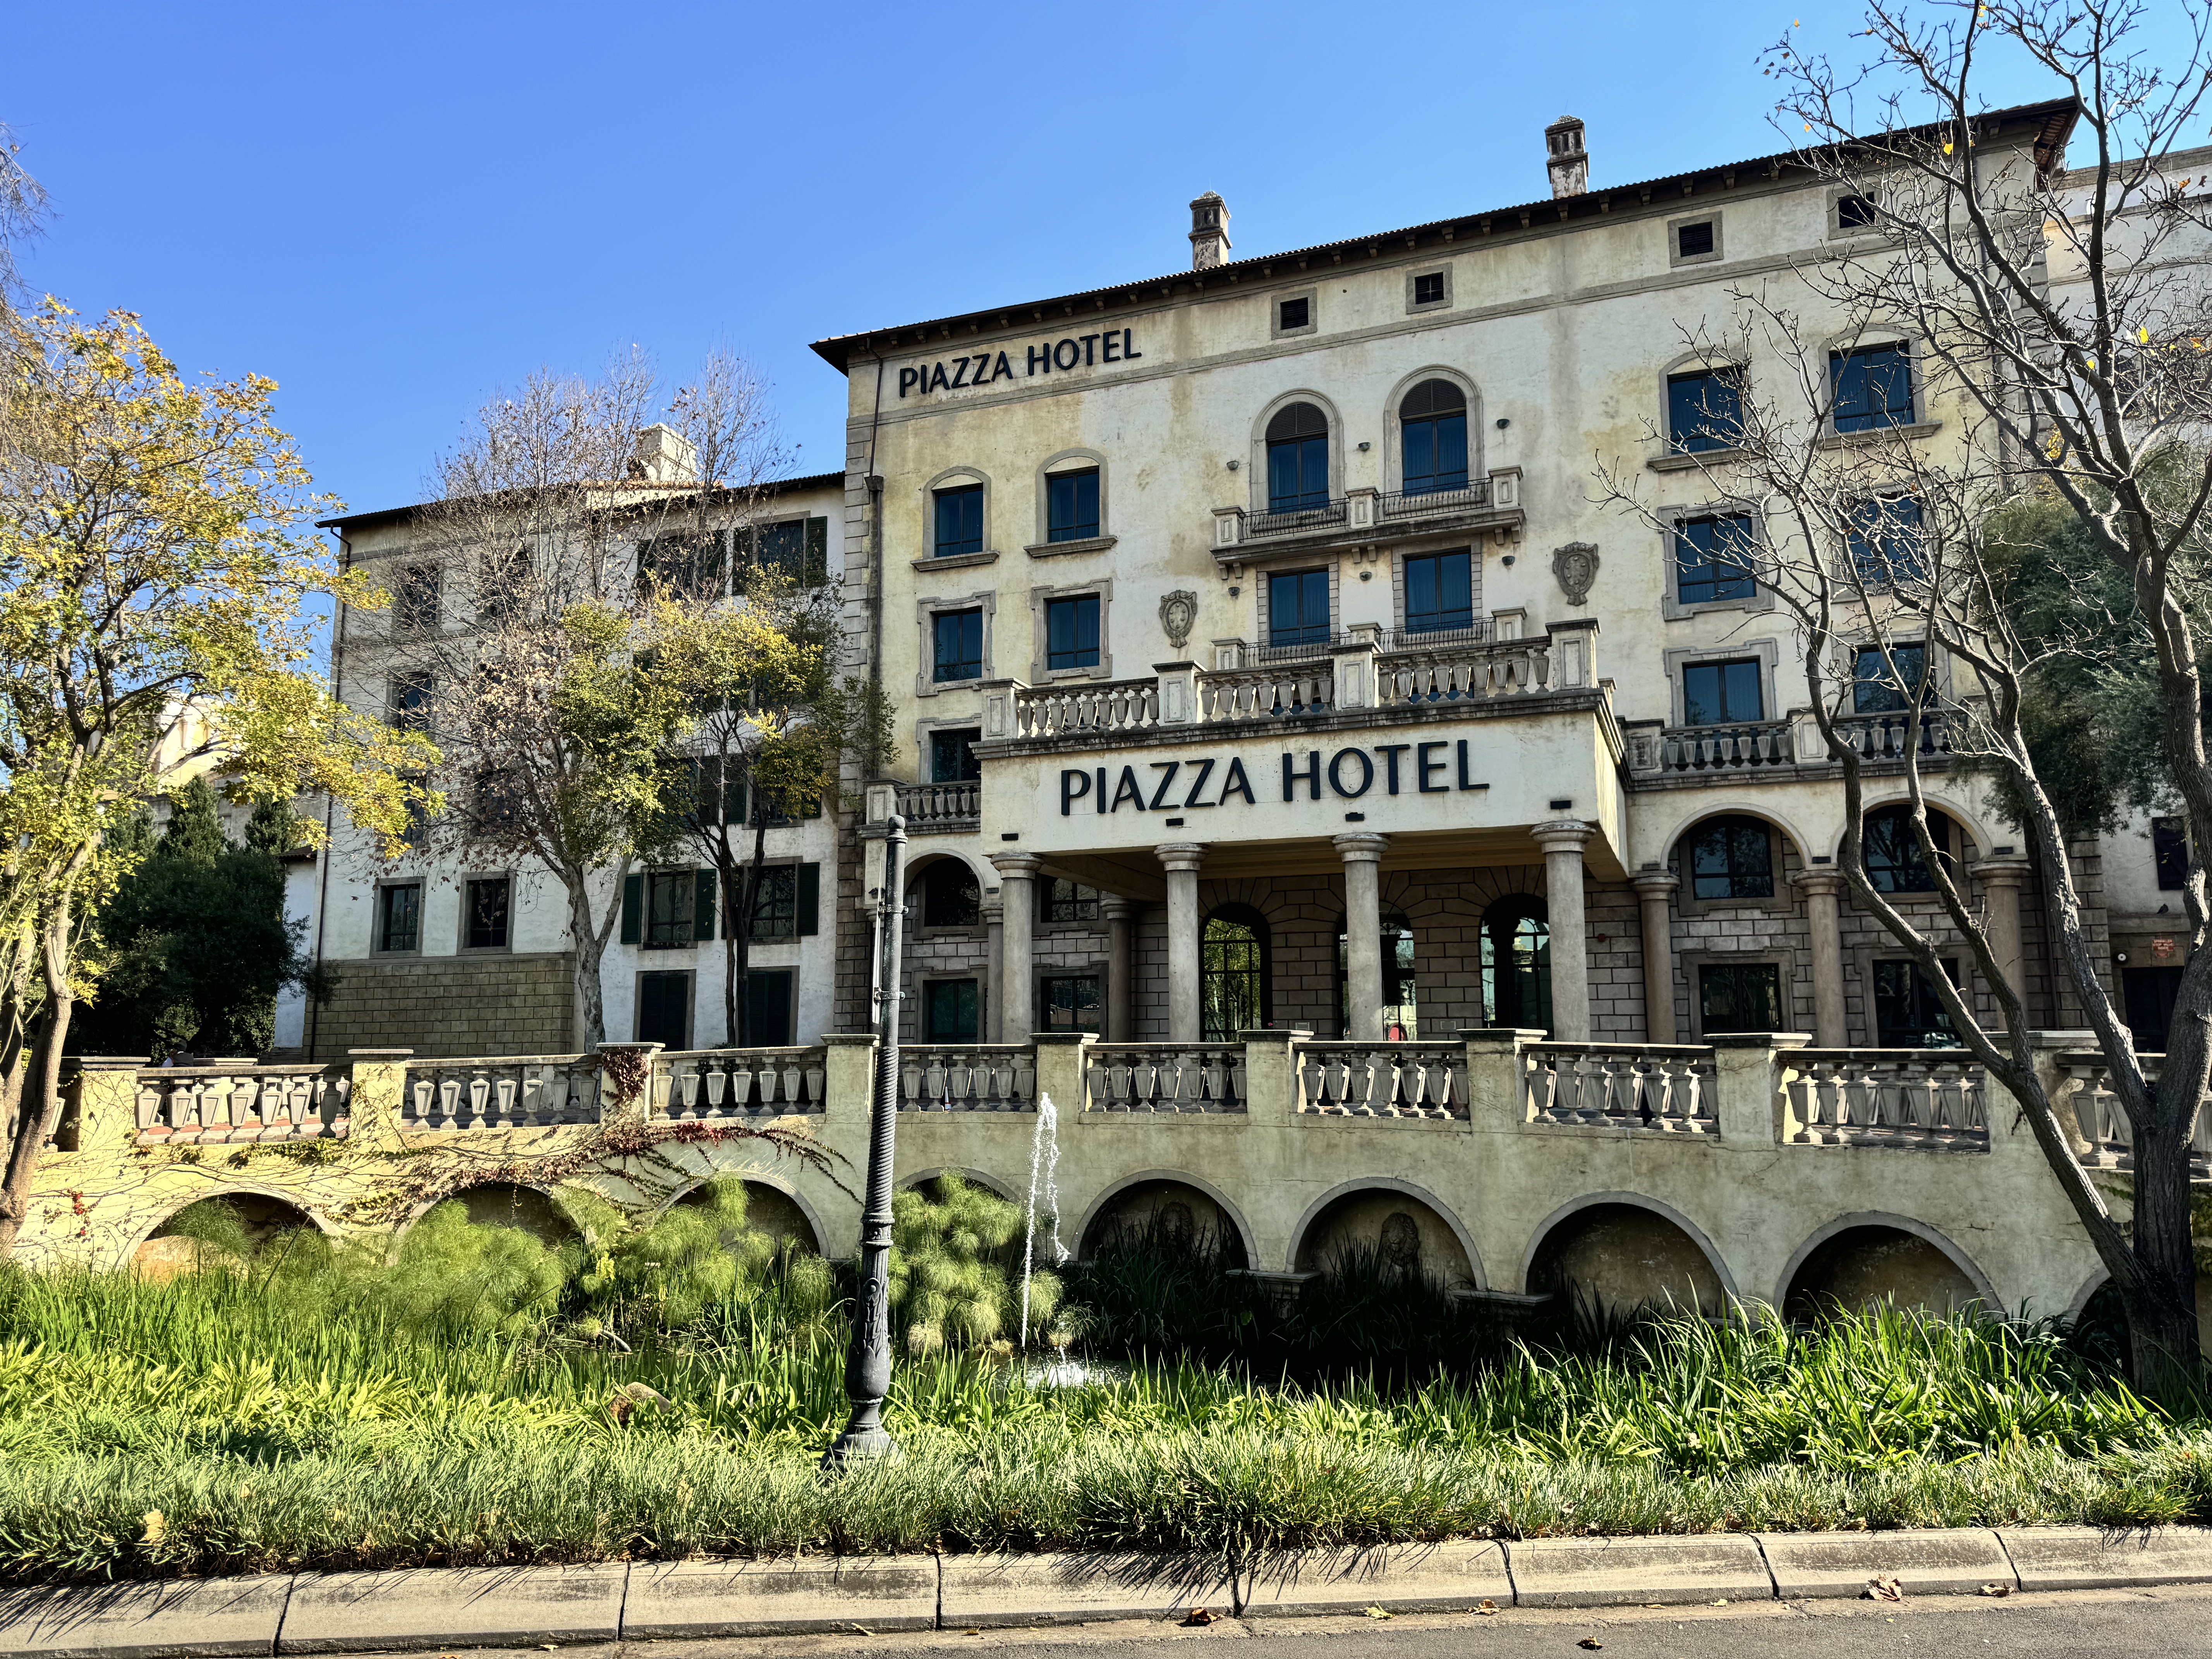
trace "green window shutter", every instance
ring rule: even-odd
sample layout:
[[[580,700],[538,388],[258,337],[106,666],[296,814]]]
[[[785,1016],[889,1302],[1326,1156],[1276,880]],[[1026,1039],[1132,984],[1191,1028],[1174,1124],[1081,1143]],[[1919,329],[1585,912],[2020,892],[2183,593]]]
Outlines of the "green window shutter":
[[[694,942],[708,942],[714,939],[716,873],[712,868],[702,868],[695,873]]]
[[[636,945],[641,940],[644,877],[641,873],[632,873],[624,878],[623,892],[619,942]]]
[[[818,586],[827,581],[828,519],[815,516],[805,520],[803,582],[807,586]]]
[[[819,881],[819,864],[812,862],[804,862],[798,866],[796,904],[798,931],[800,935],[813,935],[818,933]]]
[[[746,777],[741,769],[732,764],[727,772],[724,789],[725,823],[732,825],[741,825],[748,822],[748,795]]]

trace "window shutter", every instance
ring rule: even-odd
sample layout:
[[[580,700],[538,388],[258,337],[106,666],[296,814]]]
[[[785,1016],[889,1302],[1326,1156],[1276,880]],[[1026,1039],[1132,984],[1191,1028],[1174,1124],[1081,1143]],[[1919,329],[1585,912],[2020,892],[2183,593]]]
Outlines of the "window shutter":
[[[803,862],[798,866],[796,902],[797,932],[803,936],[818,933],[819,864],[812,862]]]
[[[709,533],[700,559],[700,570],[702,592],[701,597],[719,596],[723,589],[726,532],[718,530]]]
[[[709,942],[714,938],[716,872],[710,868],[702,868],[695,873],[694,942]]]
[[[732,763],[726,771],[723,795],[725,823],[734,826],[744,824],[748,820],[748,797],[746,776],[741,768]]]
[[[636,945],[641,942],[642,931],[643,892],[644,878],[642,873],[633,873],[624,877],[619,939],[622,944]]]
[[[829,522],[826,517],[812,517],[805,520],[803,581],[809,586],[820,585],[827,581],[827,550]]]

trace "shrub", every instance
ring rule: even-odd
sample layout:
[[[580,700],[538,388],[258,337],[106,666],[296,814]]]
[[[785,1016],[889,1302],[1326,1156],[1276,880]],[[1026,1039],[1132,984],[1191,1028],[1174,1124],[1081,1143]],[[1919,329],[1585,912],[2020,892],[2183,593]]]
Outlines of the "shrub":
[[[894,1199],[893,1249],[890,1270],[890,1301],[910,1352],[921,1356],[945,1349],[997,1346],[1018,1317],[1020,1288],[1010,1279],[1006,1254],[1024,1225],[1023,1209],[951,1172],[935,1179],[933,1194],[917,1188],[899,1194]],[[1032,1331],[1047,1329],[1060,1303],[1061,1282],[1049,1271],[1036,1270],[1030,1278],[1030,1322]]]

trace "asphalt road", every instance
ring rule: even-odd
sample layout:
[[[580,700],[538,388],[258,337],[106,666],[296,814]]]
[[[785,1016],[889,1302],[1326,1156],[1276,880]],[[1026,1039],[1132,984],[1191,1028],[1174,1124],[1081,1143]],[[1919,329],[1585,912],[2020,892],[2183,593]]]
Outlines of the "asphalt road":
[[[1489,1617],[1449,1614],[1219,1622],[1200,1630],[1132,1621],[1041,1631],[940,1632],[872,1638],[858,1630],[839,1636],[580,1645],[557,1650],[567,1659],[809,1659],[817,1656],[927,1659],[951,1651],[1001,1659],[1203,1659],[1201,1650],[1176,1644],[1231,1645],[1234,1659],[1583,1659],[1595,1650],[1607,1659],[1769,1659],[1770,1656],[1820,1656],[1821,1659],[1887,1659],[1921,1655],[1960,1659],[1977,1654],[2102,1659],[2212,1654],[2212,1586],[2014,1596],[2002,1600],[1929,1598],[1893,1605],[1835,1601],[1593,1613],[1508,1609]],[[452,1659],[504,1651],[489,1650],[457,1650]]]

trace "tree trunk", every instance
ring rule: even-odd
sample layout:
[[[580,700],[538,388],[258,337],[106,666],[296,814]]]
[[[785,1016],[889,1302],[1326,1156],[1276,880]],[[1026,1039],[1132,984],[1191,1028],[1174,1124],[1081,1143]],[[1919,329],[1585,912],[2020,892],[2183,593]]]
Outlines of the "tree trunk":
[[[765,841],[766,815],[760,804],[758,788],[748,790],[748,803],[751,810],[754,840],[751,860],[740,872],[742,897],[730,930],[735,939],[732,989],[738,1013],[737,1046],[750,1046],[753,1041],[747,983],[750,969],[750,945],[757,903]]]
[[[570,907],[570,931],[576,951],[574,978],[582,1050],[588,1053],[606,1041],[601,963],[604,944],[592,917],[587,873],[562,872]],[[620,906],[619,878],[614,903]]]
[[[46,1142],[57,1127],[62,1103],[58,1087],[62,1060],[75,1000],[68,974],[70,908],[64,898],[47,917],[41,941],[47,999],[19,1083],[18,1106],[3,1182],[0,1181],[0,1261],[9,1257],[27,1217],[32,1180]]]
[[[2135,1142],[2134,1206],[2130,1243],[2136,1273],[2133,1282],[2120,1285],[2130,1326],[2131,1349],[2137,1385],[2161,1403],[2185,1404],[2200,1382],[2202,1344],[2196,1309],[2196,1267],[2191,1229],[2190,1134],[2194,1110],[2177,1110],[2160,1089],[2153,1094],[2154,1133],[2138,1133]]]

